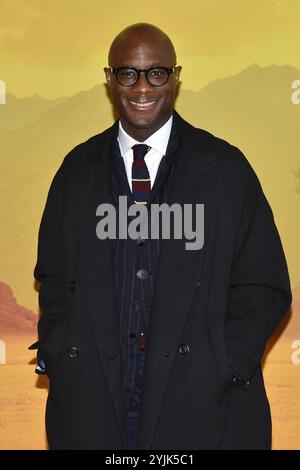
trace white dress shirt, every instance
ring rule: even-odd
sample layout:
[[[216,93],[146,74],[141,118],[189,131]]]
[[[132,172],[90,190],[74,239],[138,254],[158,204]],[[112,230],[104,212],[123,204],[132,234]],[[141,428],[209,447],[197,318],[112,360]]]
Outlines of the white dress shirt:
[[[136,144],[145,144],[151,147],[150,151],[146,155],[144,159],[148,169],[151,181],[151,189],[152,189],[158,169],[161,159],[165,155],[170,135],[173,119],[173,114],[164,125],[143,142],[137,141],[125,132],[119,119],[119,130],[117,139],[119,144],[121,155],[123,157],[129,186],[132,192],[132,173],[133,153],[132,146]]]

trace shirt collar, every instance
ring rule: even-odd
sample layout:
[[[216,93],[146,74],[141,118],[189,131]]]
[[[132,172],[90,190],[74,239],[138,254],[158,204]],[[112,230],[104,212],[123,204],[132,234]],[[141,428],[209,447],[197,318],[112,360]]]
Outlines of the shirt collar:
[[[173,113],[168,121],[160,128],[150,136],[143,142],[137,141],[129,135],[123,128],[120,119],[119,122],[118,140],[119,144],[121,153],[122,156],[128,152],[132,147],[133,145],[142,143],[149,146],[163,155],[165,155],[171,131],[173,119]]]

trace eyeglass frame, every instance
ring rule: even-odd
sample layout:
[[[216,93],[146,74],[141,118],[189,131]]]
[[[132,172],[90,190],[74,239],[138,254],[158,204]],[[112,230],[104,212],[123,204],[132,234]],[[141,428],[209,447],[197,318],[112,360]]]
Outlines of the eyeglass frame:
[[[110,67],[106,69],[111,69],[113,74],[115,75],[117,81],[120,85],[125,87],[128,88],[133,86],[137,84],[140,78],[141,73],[144,72],[148,83],[152,86],[155,87],[159,87],[163,86],[168,82],[170,74],[175,72],[176,67],[179,67],[175,65],[170,68],[165,67],[161,66],[151,67],[148,69],[138,69],[132,66],[124,66],[115,68],[111,67]],[[128,69],[133,70],[138,73],[137,74],[137,78],[135,82],[133,84],[129,85],[125,85],[121,83],[118,79],[117,75],[118,71],[124,69],[122,70]],[[151,70],[155,70],[156,69],[161,69],[165,70],[168,74],[166,81],[162,84],[160,85],[154,85],[149,81],[148,74]]]

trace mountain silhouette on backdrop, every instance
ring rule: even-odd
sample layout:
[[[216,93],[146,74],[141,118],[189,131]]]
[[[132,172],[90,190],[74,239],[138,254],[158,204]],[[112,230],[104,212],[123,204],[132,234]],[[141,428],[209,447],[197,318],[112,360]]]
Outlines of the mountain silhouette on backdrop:
[[[36,335],[37,316],[35,313],[17,303],[11,288],[7,285],[1,282],[0,283],[0,340],[9,335],[15,336],[30,335]]]

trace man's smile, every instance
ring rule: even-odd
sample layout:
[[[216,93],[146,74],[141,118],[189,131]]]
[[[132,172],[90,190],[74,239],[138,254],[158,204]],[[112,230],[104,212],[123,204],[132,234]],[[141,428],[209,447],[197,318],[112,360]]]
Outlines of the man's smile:
[[[150,108],[156,104],[159,100],[160,99],[152,100],[133,100],[127,99],[127,100],[135,109],[142,110],[146,110]]]

